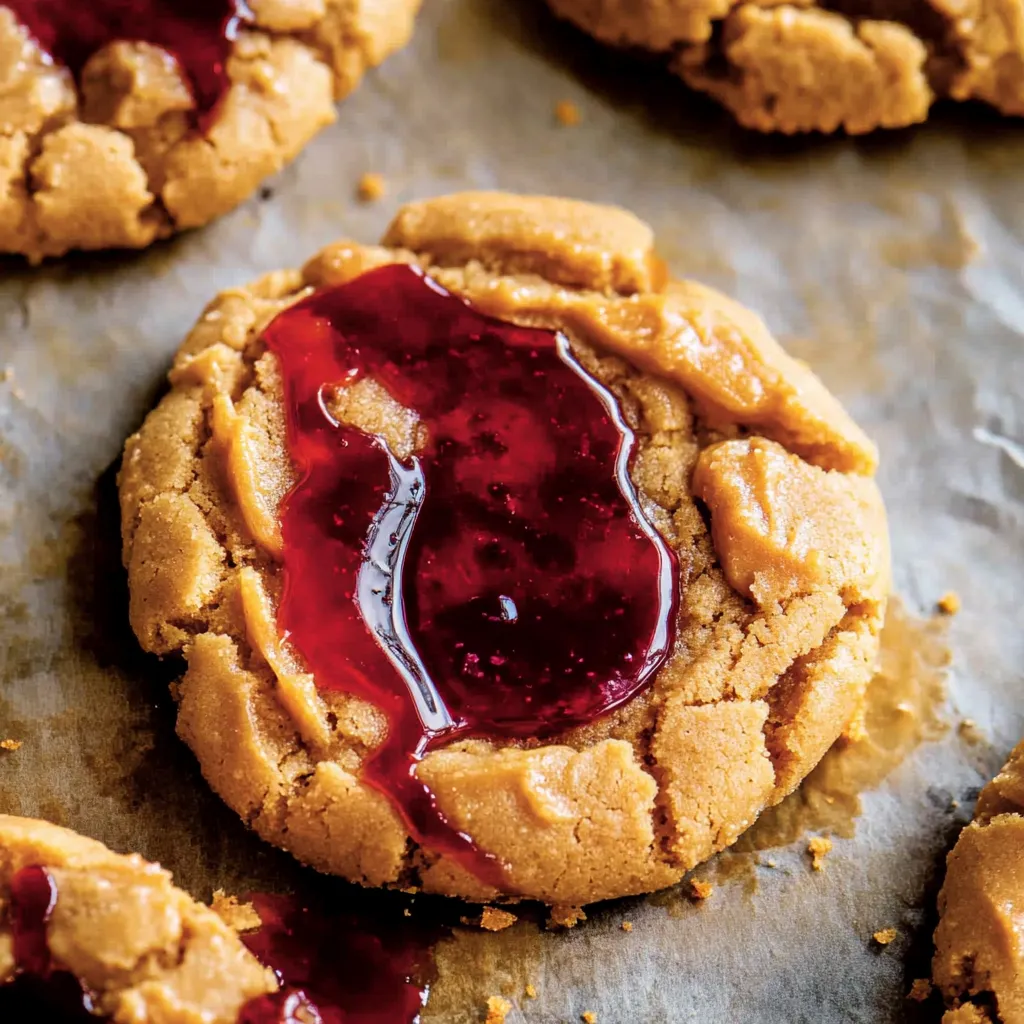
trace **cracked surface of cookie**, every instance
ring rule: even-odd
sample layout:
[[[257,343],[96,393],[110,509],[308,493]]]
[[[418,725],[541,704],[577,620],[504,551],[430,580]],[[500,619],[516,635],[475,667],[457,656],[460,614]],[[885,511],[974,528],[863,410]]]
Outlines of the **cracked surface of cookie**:
[[[0,2],[0,253],[23,254],[33,262],[75,249],[139,248],[184,229],[200,226],[232,209],[255,191],[259,183],[293,159],[312,137],[335,118],[334,102],[353,90],[365,72],[407,41],[420,0],[254,0],[227,51],[225,90],[210,114],[197,120],[192,88],[184,69],[163,50],[145,42],[114,41],[97,49],[76,75],[44,52],[9,7]]]
[[[147,651],[184,654],[188,669],[176,687],[179,732],[197,755],[208,782],[259,834],[316,867],[368,885],[410,885],[475,899],[516,896],[569,905],[664,887],[738,836],[762,810],[792,790],[855,716],[874,666],[888,585],[888,534],[881,500],[873,480],[876,449],[816,378],[780,348],[754,313],[694,281],[668,281],[647,226],[623,211],[563,200],[480,193],[450,196],[406,206],[377,247],[342,241],[320,252],[302,270],[275,273],[214,299],[184,343],[171,370],[171,390],[127,444],[120,477],[124,558],[130,576],[132,625]],[[360,769],[387,734],[387,717],[376,707],[335,689],[321,689],[275,626],[281,587],[280,503],[295,481],[287,447],[280,367],[261,335],[274,316],[309,294],[393,262],[416,264],[448,291],[504,322],[563,331],[582,366],[616,396],[638,443],[631,474],[646,513],[678,557],[680,601],[673,648],[649,687],[621,708],[542,743],[493,737],[463,739],[426,754],[416,770],[447,819],[505,866],[507,888],[498,892],[456,862],[412,842],[390,800],[361,780]],[[400,458],[417,448],[416,418],[370,378],[329,398],[333,417],[383,437]]]
[[[1012,753],[1002,771],[981,791],[973,822],[965,828],[948,859],[946,879],[939,897],[940,922],[935,934],[936,954],[933,963],[933,979],[951,1008],[943,1018],[944,1024],[969,1021],[978,1024],[1024,1024],[1024,741]]]
[[[169,873],[136,855],[120,856],[95,841],[46,822],[0,815],[0,987],[13,979],[17,967],[11,917],[11,880],[23,869],[44,868],[54,882],[58,894],[46,927],[46,938],[54,969],[71,972],[91,994],[98,1014],[120,1024],[234,1024],[244,1003],[278,988],[273,972],[262,966],[220,916],[173,886]]]
[[[923,122],[936,99],[982,100],[1011,115],[1024,114],[1024,0],[979,0],[966,6],[941,0],[908,0],[896,5],[867,0],[808,0],[794,3],[750,2],[743,0],[548,0],[554,11],[604,42],[661,54],[686,84],[717,99],[748,129],[789,133],[844,130],[853,134]]]

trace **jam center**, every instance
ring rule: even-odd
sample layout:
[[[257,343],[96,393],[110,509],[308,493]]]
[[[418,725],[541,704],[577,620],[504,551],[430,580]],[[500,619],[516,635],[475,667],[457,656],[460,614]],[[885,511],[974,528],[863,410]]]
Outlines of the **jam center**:
[[[384,709],[389,719],[388,739],[364,768],[364,777],[394,799],[416,841],[483,866],[468,840],[448,826],[415,774],[415,763],[431,746],[460,735],[540,739],[588,722],[627,701],[647,684],[669,651],[679,575],[674,555],[644,516],[628,472],[636,444],[613,395],[580,367],[564,338],[551,331],[518,327],[484,316],[407,265],[390,265],[309,297],[276,317],[263,336],[282,364],[290,454],[300,477],[283,506],[284,581],[278,625],[305,659],[321,688],[351,691]],[[329,388],[352,385],[369,377],[419,419],[420,452],[400,461],[381,438],[332,419]]]
[[[242,0],[0,0],[0,6],[9,8],[28,30],[46,54],[71,70],[77,79],[90,57],[109,44],[118,41],[147,43],[162,48],[175,59],[190,85],[200,119],[207,119],[229,87],[226,65],[240,22],[249,14]]]

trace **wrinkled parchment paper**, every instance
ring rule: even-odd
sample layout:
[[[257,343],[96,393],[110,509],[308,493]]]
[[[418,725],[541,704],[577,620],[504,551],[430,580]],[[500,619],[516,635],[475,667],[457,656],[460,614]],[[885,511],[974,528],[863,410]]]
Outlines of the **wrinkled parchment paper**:
[[[880,443],[895,555],[895,585],[909,613],[924,614],[951,587],[964,602],[947,635],[953,654],[945,737],[919,746],[864,800],[853,838],[837,838],[821,872],[810,871],[805,840],[750,861],[734,878],[707,870],[720,884],[702,905],[674,892],[600,907],[573,933],[547,933],[527,920],[498,935],[461,931],[437,950],[439,972],[425,1021],[478,1022],[486,995],[507,991],[515,1004],[510,1023],[575,1021],[587,1009],[606,1022],[880,1022],[928,1018],[903,1000],[912,979],[927,972],[938,870],[981,784],[1024,730],[1024,632],[1019,598],[1024,535],[1024,127],[971,108],[939,113],[923,128],[866,139],[767,140],[746,134],[658,71],[605,53],[552,20],[534,0],[427,0],[415,39],[342,106],[340,120],[270,185],[272,196],[254,199],[218,224],[142,254],[81,257],[33,271],[14,261],[0,263],[0,736],[24,741],[20,750],[0,754],[0,810],[47,818],[162,862],[194,893],[288,888],[310,877],[257,839],[207,790],[188,751],[176,740],[166,683],[176,670],[142,655],[128,631],[113,477],[123,440],[153,404],[175,346],[214,291],[303,259],[337,236],[375,241],[401,201],[457,189],[496,187],[621,203],[653,223],[670,268],[724,289],[760,311],[793,353],[808,360]],[[385,200],[364,206],[354,196],[363,172],[382,173],[389,189]],[[581,124],[560,128],[552,110],[564,98],[579,106]],[[870,937],[887,926],[899,933],[883,950]],[[536,985],[537,999],[521,999],[526,982]]]

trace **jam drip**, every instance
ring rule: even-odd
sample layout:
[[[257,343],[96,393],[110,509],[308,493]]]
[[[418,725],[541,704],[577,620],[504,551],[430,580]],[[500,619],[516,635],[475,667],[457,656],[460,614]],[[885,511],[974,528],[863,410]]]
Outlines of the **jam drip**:
[[[69,68],[77,79],[90,57],[109,44],[118,41],[148,43],[166,50],[178,63],[190,85],[201,123],[208,119],[229,86],[226,65],[239,25],[249,14],[242,0],[0,0],[0,7],[8,7],[25,26],[43,50],[57,62]]]
[[[321,687],[358,694],[384,710],[389,718],[388,739],[364,767],[364,777],[396,802],[414,839],[431,849],[457,857],[479,876],[501,888],[501,871],[444,821],[428,789],[416,780],[415,765],[426,751],[459,735],[541,739],[590,721],[629,700],[647,684],[669,651],[679,574],[674,556],[643,514],[628,472],[636,441],[611,394],[580,367],[564,338],[550,331],[518,327],[484,316],[407,265],[390,265],[309,297],[276,317],[263,336],[282,364],[289,450],[300,477],[283,506],[284,582],[278,626],[304,657]],[[400,461],[382,438],[336,422],[328,412],[331,387],[349,387],[369,377],[420,418],[420,454]]]
[[[100,1019],[92,1013],[92,1000],[77,979],[67,972],[54,969],[48,943],[48,924],[57,900],[58,892],[55,880],[43,866],[29,866],[15,873],[11,880],[8,914],[11,927],[16,975],[13,982],[0,988],[0,1020],[14,1022],[44,1020],[51,1024],[95,1024]]]
[[[403,917],[393,918],[379,904],[372,915],[352,910],[310,911],[290,896],[248,895],[264,924],[258,931],[243,936],[243,940],[259,961],[275,970],[282,983],[281,991],[251,1000],[239,1014],[239,1024],[415,1024],[429,995],[429,976],[433,966],[430,948],[442,932]]]

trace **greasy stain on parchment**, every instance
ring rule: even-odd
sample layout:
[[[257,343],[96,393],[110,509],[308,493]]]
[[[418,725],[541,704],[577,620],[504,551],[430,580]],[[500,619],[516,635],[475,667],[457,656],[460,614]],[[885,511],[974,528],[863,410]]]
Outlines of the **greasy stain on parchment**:
[[[950,729],[941,712],[946,701],[946,673],[951,657],[946,640],[948,618],[937,616],[925,619],[912,615],[898,598],[891,597],[882,634],[878,669],[867,690],[862,736],[855,740],[840,738],[796,791],[778,805],[765,811],[754,825],[728,850],[707,864],[700,872],[720,883],[739,877],[748,893],[756,889],[757,853],[792,844],[811,832],[827,832],[847,839],[854,835],[856,818],[861,814],[861,793],[876,788],[920,744],[941,738]]]

